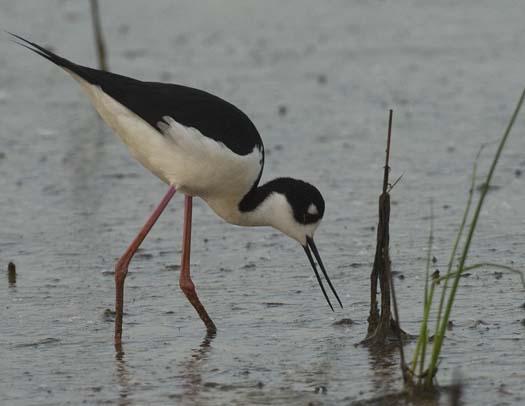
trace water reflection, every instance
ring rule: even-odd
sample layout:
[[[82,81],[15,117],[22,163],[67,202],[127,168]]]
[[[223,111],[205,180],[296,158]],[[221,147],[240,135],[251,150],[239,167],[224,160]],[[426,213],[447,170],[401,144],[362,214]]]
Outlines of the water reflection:
[[[399,350],[397,345],[387,345],[380,348],[368,347],[369,355],[369,362],[372,372],[372,376],[371,380],[374,388],[376,388],[375,395],[372,399],[362,402],[357,402],[354,404],[387,404],[393,406],[411,405],[426,406],[437,406],[439,403],[439,396],[423,396],[420,394],[414,394],[408,395],[403,390],[404,386],[402,376],[399,365]]]
[[[211,348],[211,344],[217,333],[212,334],[206,334],[199,346],[193,349],[189,359],[181,363],[179,368],[180,372],[177,376],[178,382],[174,382],[176,387],[182,387],[182,393],[176,395],[171,399],[183,399],[185,403],[194,404],[201,404],[200,397],[203,386],[203,371]],[[134,403],[132,398],[133,382],[133,375],[130,371],[122,345],[115,345],[116,352],[115,359],[115,372],[116,382],[118,389],[118,398],[116,402],[119,406],[128,406]]]
[[[130,384],[132,377],[128,370],[124,357],[124,353],[122,350],[122,346],[120,346],[120,350],[117,351],[115,365],[115,373],[117,380],[119,397],[116,403],[120,406],[127,406],[132,404],[132,400],[129,397],[131,393],[130,388]]]
[[[74,206],[76,227],[82,231],[82,240],[94,245],[93,251],[99,252],[98,247],[100,243],[99,233],[101,218],[97,215],[107,189],[111,187],[111,182],[99,182],[100,178],[109,165],[106,149],[106,142],[110,135],[104,123],[95,112],[82,112],[83,119],[70,124],[72,134],[68,134],[67,141],[67,148],[63,163],[68,183],[68,190],[71,190],[72,202]]]
[[[372,379],[371,379],[373,386],[376,390],[377,395],[385,395],[394,392],[399,392],[403,384],[397,355],[398,353],[398,347],[393,345],[388,345],[380,348],[373,346],[368,347],[369,362],[372,372]]]
[[[181,365],[182,369],[182,376],[183,382],[182,386],[184,389],[182,397],[186,402],[187,399],[191,403],[199,404],[198,398],[203,387],[203,381],[202,374],[204,365],[207,360],[213,339],[216,337],[216,333],[207,333],[204,338],[199,347],[192,350],[192,354],[189,360],[188,360]]]

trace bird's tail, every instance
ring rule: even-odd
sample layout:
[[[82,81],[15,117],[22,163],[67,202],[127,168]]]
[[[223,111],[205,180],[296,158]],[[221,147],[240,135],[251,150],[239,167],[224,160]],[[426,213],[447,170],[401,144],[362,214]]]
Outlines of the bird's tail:
[[[121,76],[108,72],[94,69],[77,64],[52,52],[41,46],[20,36],[10,32],[6,32],[13,37],[12,41],[19,45],[24,47],[41,56],[68,72],[76,79],[82,79],[87,82],[94,85],[99,85],[101,80],[108,77],[112,77]]]
[[[24,47],[47,59],[58,66],[73,72],[79,74],[78,69],[82,67],[66,59],[61,57],[39,45],[11,32],[6,32],[13,37],[12,41],[19,45]]]

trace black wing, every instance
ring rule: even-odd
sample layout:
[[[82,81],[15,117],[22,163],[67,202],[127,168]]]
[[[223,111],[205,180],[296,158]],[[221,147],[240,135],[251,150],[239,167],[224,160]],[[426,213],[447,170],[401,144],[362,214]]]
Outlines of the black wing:
[[[103,91],[143,119],[153,127],[158,129],[157,123],[165,116],[171,117],[176,121],[186,126],[198,129],[203,135],[222,143],[234,152],[241,155],[248,155],[256,147],[264,154],[262,141],[253,123],[242,111],[230,103],[218,97],[204,91],[180,85],[141,81],[124,76],[78,65],[49,51],[44,48],[17,35],[9,33],[25,43],[18,43],[57,65],[74,73],[93,85],[100,86]]]

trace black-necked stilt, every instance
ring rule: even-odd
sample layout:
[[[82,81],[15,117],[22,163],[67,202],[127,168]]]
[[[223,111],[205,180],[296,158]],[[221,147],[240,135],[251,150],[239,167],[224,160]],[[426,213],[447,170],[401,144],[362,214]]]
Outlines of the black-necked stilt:
[[[177,190],[186,194],[180,286],[210,332],[214,332],[216,327],[198,298],[190,274],[190,257],[192,196],[201,197],[222,218],[230,223],[243,226],[272,226],[300,243],[304,249],[328,304],[333,309],[316,267],[312,252],[338,302],[342,306],[341,302],[327,274],[313,239],[314,234],[324,214],[325,205],[321,193],[309,183],[291,178],[277,178],[259,187],[264,161],[264,149],[262,141],[254,125],[242,111],[220,98],[203,91],[179,85],[140,81],[123,76],[78,65],[51,52],[42,47],[19,36],[12,34],[26,47],[62,68],[78,81],[97,111],[128,147],[138,161],[170,186],[167,193],[122,257],[117,262],[115,270],[116,294],[115,344],[121,345],[124,282],[129,264],[135,252]]]

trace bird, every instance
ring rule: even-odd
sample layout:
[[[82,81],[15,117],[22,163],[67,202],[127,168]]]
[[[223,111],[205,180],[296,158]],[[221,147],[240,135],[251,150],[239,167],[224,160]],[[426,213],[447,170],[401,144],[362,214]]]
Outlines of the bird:
[[[130,262],[140,245],[176,192],[184,193],[184,216],[181,267],[179,283],[181,289],[204,323],[208,334],[214,334],[217,328],[199,298],[190,274],[190,259],[193,197],[201,198],[221,218],[231,224],[242,226],[271,226],[298,242],[304,250],[329,307],[334,311],[318,270],[318,266],[341,308],[342,303],[328,275],[314,240],[314,234],[324,216],[325,202],[319,190],[308,182],[288,177],[279,177],[260,185],[265,158],[264,145],[257,129],[247,115],[234,105],[211,93],[183,85],[144,81],[76,64],[21,36],[7,32],[17,44],[27,48],[61,68],[78,82],[99,115],[128,148],[132,156],[147,169],[168,185],[168,190],[131,244],[115,265],[115,324],[114,343],[116,347],[121,347],[124,298],[124,284]]]

